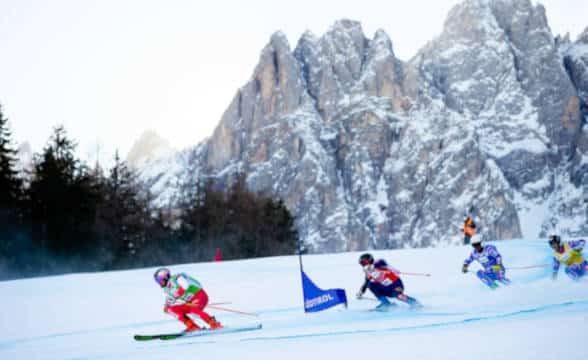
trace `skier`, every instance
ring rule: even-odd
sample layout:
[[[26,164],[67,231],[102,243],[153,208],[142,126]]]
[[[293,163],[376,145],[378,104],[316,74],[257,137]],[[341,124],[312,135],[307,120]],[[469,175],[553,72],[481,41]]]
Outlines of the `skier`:
[[[476,274],[481,281],[491,288],[494,289],[498,287],[497,281],[505,285],[510,285],[510,280],[505,277],[505,269],[502,263],[502,257],[494,245],[483,245],[480,235],[474,235],[471,240],[471,244],[474,249],[468,258],[464,262],[462,269],[462,273],[467,273],[469,265],[475,260],[479,262],[483,266],[483,270],[478,270]]]
[[[166,302],[164,306],[164,312],[174,316],[186,326],[185,332],[188,332],[202,329],[193,321],[186,314],[196,314],[209,325],[212,330],[222,328],[222,326],[215,318],[204,311],[208,301],[208,296],[198,281],[183,273],[172,275],[169,269],[165,268],[159,268],[154,274],[154,279],[163,289],[166,294]]]
[[[476,230],[476,226],[472,218],[471,217],[466,215],[466,216],[462,230],[464,234],[464,244],[467,245],[469,244],[471,239],[475,234]]]
[[[365,280],[356,296],[360,300],[368,287],[380,303],[375,310],[380,311],[386,311],[389,307],[393,306],[387,298],[395,298],[406,303],[413,309],[423,307],[416,299],[404,294],[404,285],[398,275],[400,272],[392,268],[382,259],[375,261],[371,254],[365,253],[359,257],[359,263],[362,267],[365,273]]]
[[[552,278],[556,280],[561,263],[565,264],[565,273],[574,280],[577,280],[584,276],[588,270],[588,263],[581,254],[585,245],[586,241],[582,239],[575,241],[566,241],[562,242],[560,236],[554,234],[549,236],[549,240],[548,242],[554,251],[553,262],[553,269]]]

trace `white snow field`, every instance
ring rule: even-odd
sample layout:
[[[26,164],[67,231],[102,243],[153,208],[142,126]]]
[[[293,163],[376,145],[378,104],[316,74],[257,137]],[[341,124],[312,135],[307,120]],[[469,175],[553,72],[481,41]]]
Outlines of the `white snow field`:
[[[154,268],[101,273],[90,273],[0,282],[0,359],[306,359],[358,359],[362,358],[395,359],[588,359],[586,343],[588,328],[588,278],[574,283],[561,271],[557,282],[550,279],[550,266],[507,271],[514,284],[493,291],[487,288],[472,274],[461,274],[461,264],[472,248],[462,246],[442,248],[372,251],[375,257],[382,257],[400,271],[432,273],[431,277],[403,276],[407,294],[418,298],[426,308],[413,312],[402,304],[387,313],[370,311],[377,303],[371,300],[356,300],[355,295],[363,280],[363,275],[357,262],[360,252],[328,255],[311,255],[303,257],[305,273],[321,288],[345,288],[349,299],[348,309],[339,306],[320,313],[304,314],[298,260],[296,256],[179,265],[170,267],[173,272],[187,272],[202,282],[212,302],[232,302],[221,306],[242,311],[259,313],[258,318],[209,309],[226,327],[262,322],[263,330],[169,340],[135,341],[132,335],[179,331],[183,325],[161,311],[165,295],[152,279]],[[502,254],[507,268],[551,263],[550,250],[545,241],[516,240],[495,243]]]

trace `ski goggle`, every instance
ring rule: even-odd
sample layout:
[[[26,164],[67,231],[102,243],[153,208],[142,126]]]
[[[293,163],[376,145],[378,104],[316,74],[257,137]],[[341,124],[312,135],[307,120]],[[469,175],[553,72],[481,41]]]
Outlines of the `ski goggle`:
[[[160,274],[156,276],[155,277],[155,281],[162,287],[166,285],[169,279],[169,274]]]
[[[363,267],[368,266],[366,265],[370,265],[370,264],[369,260],[365,259],[363,259],[359,261],[360,265]]]

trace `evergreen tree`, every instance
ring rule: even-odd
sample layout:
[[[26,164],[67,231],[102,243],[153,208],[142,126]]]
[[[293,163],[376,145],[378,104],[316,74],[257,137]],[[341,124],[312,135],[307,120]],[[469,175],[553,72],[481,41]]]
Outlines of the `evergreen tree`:
[[[262,223],[265,228],[264,238],[269,239],[267,247],[267,253],[262,255],[270,254],[274,255],[281,254],[286,255],[296,253],[299,245],[298,233],[295,228],[294,218],[289,211],[281,199],[276,201],[270,198],[266,198],[262,219]],[[258,252],[262,250],[258,249]]]
[[[11,134],[8,128],[8,121],[3,114],[1,104],[0,107],[0,190],[0,208],[2,212],[6,211],[10,212],[14,212],[21,197],[22,183],[15,169],[17,151],[11,147]]]
[[[148,192],[144,193],[137,174],[129,168],[125,162],[121,160],[116,151],[114,165],[110,171],[109,177],[105,181],[103,200],[99,210],[99,220],[102,225],[101,235],[103,239],[103,243],[110,251],[110,258],[108,262],[113,267],[130,267],[133,263],[138,265],[140,260],[138,254],[145,245],[148,239],[149,228],[153,225],[150,216],[148,200]]]
[[[20,203],[22,196],[22,181],[19,177],[15,169],[16,157],[17,151],[12,148],[11,141],[11,134],[8,128],[8,121],[4,116],[0,105],[0,273],[6,272],[8,268],[14,265],[12,259],[18,245],[19,239],[22,240],[23,233],[22,224],[22,214],[20,210]]]
[[[96,205],[99,200],[99,193],[94,179],[89,173],[87,167],[80,162],[74,155],[76,144],[68,138],[64,128],[60,126],[56,128],[42,154],[35,156],[33,174],[28,192],[29,205],[33,227],[33,240],[40,246],[42,251],[56,255],[66,256],[70,261],[77,257],[87,256],[94,251],[92,246],[94,238],[93,227],[96,215]]]
[[[181,196],[177,206],[179,213],[179,228],[172,233],[174,241],[168,242],[167,252],[177,249],[184,254],[182,260],[175,258],[181,261],[210,260],[213,256],[215,247],[220,246],[223,241],[223,235],[226,229],[222,226],[226,218],[225,200],[222,191],[215,189],[212,180],[204,182],[200,179],[193,178],[181,186]]]

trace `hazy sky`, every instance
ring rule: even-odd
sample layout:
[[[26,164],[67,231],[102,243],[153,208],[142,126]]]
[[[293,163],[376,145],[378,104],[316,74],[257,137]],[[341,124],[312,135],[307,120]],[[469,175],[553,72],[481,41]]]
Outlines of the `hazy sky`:
[[[236,91],[249,79],[260,53],[274,31],[281,30],[286,33],[292,48],[305,29],[321,36],[337,19],[348,18],[361,21],[365,33],[370,39],[378,28],[384,29],[391,38],[397,56],[406,61],[422,46],[440,32],[447,13],[457,0],[318,1],[314,0],[218,0],[210,1],[179,0],[0,0],[0,100],[17,144],[28,140],[36,152],[44,146],[54,126],[63,124],[71,137],[78,141],[80,156],[90,159],[94,156],[96,144],[101,144],[103,157],[118,148],[125,156],[133,143],[144,131],[152,128],[178,148],[193,145],[210,135]],[[588,24],[588,0],[547,0],[539,1],[545,5],[550,25],[554,34],[570,32],[573,40]]]

